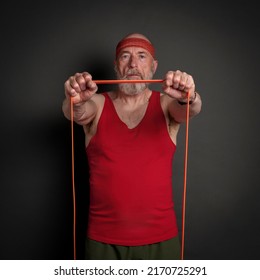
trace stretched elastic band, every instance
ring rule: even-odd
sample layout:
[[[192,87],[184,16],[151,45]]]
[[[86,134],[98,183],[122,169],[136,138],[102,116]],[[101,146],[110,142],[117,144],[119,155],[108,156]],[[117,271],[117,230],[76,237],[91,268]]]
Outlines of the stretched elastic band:
[[[181,260],[184,260],[185,232],[186,209],[186,203],[187,183],[187,179],[188,159],[189,125],[189,114],[190,110],[189,105],[188,105],[186,109],[186,120],[185,143],[184,166],[184,174],[183,191],[182,214],[182,223],[181,246]],[[74,160],[75,162],[74,153],[74,131],[73,126],[74,120],[73,105],[73,101],[71,97],[70,102],[70,107],[71,129],[71,140],[72,162],[72,182],[73,204],[73,242],[74,260],[76,260],[76,204],[75,185],[75,181]],[[187,98],[187,103],[189,104],[190,98],[190,94],[188,91]],[[107,81],[103,80],[98,81],[103,84]],[[164,80],[156,80],[156,82],[161,82]],[[112,83],[116,83],[116,80],[112,80]],[[134,82],[138,82],[140,81],[136,81]],[[108,80],[107,83],[109,83]]]
[[[71,96],[70,103],[70,110],[71,128],[71,156],[72,166],[71,164],[72,170],[72,186],[73,204],[73,252],[74,260],[76,260],[76,203],[75,184],[75,172],[74,161],[75,163],[74,154],[74,127],[73,123],[74,121],[74,117],[73,100]]]

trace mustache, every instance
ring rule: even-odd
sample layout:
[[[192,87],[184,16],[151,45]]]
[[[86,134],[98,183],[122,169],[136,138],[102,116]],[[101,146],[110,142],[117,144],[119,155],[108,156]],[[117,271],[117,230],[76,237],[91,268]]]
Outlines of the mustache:
[[[128,72],[121,78],[125,79],[130,75],[135,75],[141,77],[141,79],[143,79],[142,75],[139,71],[134,69],[129,69],[131,70],[126,71]]]

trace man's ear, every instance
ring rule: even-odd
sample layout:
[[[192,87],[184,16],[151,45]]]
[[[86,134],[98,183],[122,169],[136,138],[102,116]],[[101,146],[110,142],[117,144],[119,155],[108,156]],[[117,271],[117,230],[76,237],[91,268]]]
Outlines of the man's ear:
[[[153,62],[153,73],[154,75],[156,71],[158,66],[158,62],[159,61],[155,60]]]

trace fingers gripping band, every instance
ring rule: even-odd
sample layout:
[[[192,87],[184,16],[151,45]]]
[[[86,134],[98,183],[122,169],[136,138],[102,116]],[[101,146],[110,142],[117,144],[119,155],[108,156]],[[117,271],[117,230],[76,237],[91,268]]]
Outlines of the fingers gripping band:
[[[121,50],[127,47],[139,47],[144,49],[148,51],[152,56],[155,60],[155,50],[153,45],[148,41],[144,39],[140,38],[127,38],[122,40],[118,43],[118,44],[116,48],[116,56],[117,58],[121,51]]]

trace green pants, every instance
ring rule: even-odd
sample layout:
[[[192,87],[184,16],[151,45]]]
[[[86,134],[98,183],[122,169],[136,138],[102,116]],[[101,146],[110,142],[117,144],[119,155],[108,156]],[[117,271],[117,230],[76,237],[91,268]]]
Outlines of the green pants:
[[[174,238],[158,243],[140,246],[124,246],[108,244],[102,243],[86,238],[86,252],[85,259],[92,260],[180,260],[180,243],[178,237],[174,237]]]

